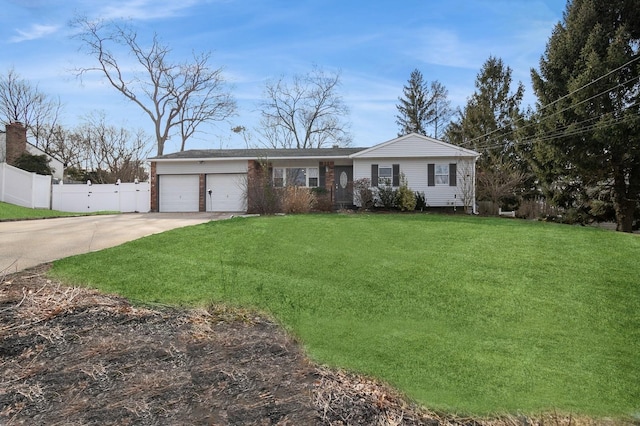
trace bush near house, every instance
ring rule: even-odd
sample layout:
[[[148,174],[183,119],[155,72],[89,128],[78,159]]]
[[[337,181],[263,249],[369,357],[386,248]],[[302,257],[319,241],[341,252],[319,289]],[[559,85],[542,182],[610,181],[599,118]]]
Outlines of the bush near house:
[[[354,181],[353,188],[354,186],[354,196],[356,205],[360,206],[361,209],[367,210],[373,208],[375,205],[375,197],[371,187],[371,180],[368,178],[362,178]]]
[[[393,209],[397,207],[397,190],[391,185],[391,181],[387,179],[378,186],[376,196],[376,206],[389,210]]]
[[[277,191],[282,198],[281,204],[283,207],[283,213],[308,213],[313,209],[316,203],[316,198],[313,192],[308,187],[288,186]]]
[[[417,202],[416,201],[416,197],[414,192],[410,190],[406,177],[403,172],[400,175],[400,185],[397,191],[396,199],[397,207],[402,211],[411,211],[415,210]]]

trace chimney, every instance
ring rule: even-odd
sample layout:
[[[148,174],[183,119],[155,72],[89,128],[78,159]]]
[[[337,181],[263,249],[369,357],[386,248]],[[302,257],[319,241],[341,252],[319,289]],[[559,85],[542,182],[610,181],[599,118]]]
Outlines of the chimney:
[[[26,129],[21,122],[13,122],[6,125],[6,163],[13,166],[15,162],[26,150],[27,139],[26,134]]]

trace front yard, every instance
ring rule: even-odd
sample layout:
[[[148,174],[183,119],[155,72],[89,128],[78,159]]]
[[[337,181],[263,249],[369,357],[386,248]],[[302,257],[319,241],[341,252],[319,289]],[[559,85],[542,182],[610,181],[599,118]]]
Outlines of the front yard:
[[[55,262],[53,274],[71,284],[80,284],[123,295],[139,303],[206,306],[220,302],[255,307],[271,314],[300,340],[311,357],[319,362],[379,377],[430,409],[474,414],[562,412],[596,416],[630,417],[640,412],[640,303],[640,239],[636,236],[588,228],[501,219],[430,215],[303,215],[279,217],[240,218],[185,228],[147,237],[121,246]]]

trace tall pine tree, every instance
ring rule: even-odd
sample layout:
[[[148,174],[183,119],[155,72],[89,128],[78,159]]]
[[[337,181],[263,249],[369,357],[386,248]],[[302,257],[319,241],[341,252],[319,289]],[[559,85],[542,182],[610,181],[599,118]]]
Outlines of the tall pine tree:
[[[457,118],[448,128],[446,134],[446,139],[451,143],[473,149],[483,154],[480,158],[479,167],[482,168],[503,157],[515,157],[516,131],[518,124],[523,118],[520,107],[524,92],[523,83],[518,83],[516,90],[512,93],[512,69],[504,64],[501,59],[491,56],[483,65],[475,81],[476,91],[468,100],[466,105]]]
[[[430,85],[425,82],[422,73],[416,68],[411,74],[407,84],[403,88],[403,97],[398,98],[396,122],[400,128],[398,136],[414,133],[431,136],[437,138],[452,114],[447,90],[440,82],[434,80]]]
[[[512,70],[501,59],[490,56],[481,68],[475,82],[476,90],[468,100],[463,110],[459,111],[457,119],[452,122],[447,129],[445,138],[448,142],[475,150],[481,153],[477,163],[477,193],[479,201],[492,201],[492,209],[497,213],[498,206],[510,209],[516,208],[524,192],[526,182],[529,177],[527,162],[518,148],[516,131],[523,118],[520,106],[524,92],[523,83],[518,83],[516,89],[512,92]]]
[[[580,188],[583,195],[594,194],[594,188],[605,188],[613,203],[618,230],[631,233],[640,202],[640,10],[637,0],[574,0],[568,2],[562,22],[558,23],[549,39],[545,53],[541,59],[539,71],[532,70],[534,91],[538,98],[538,136],[534,146],[540,179],[566,199],[571,199],[570,188]]]

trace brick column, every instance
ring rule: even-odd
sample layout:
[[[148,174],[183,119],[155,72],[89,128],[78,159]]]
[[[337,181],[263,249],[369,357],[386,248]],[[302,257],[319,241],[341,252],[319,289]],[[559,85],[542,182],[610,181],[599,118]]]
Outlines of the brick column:
[[[156,171],[156,162],[152,161],[150,167],[150,178],[149,176],[150,182],[150,212],[159,212],[159,204],[158,206],[159,200],[158,196],[159,192],[159,188],[158,186],[159,180]]]
[[[335,198],[335,190],[334,167],[334,162],[330,161],[332,162],[327,162],[321,163],[321,167],[327,167],[325,174],[325,188],[330,197],[331,202],[333,205]]]
[[[206,199],[207,195],[206,190],[206,175],[204,174],[200,174],[199,177],[199,212],[205,212],[206,210]]]

